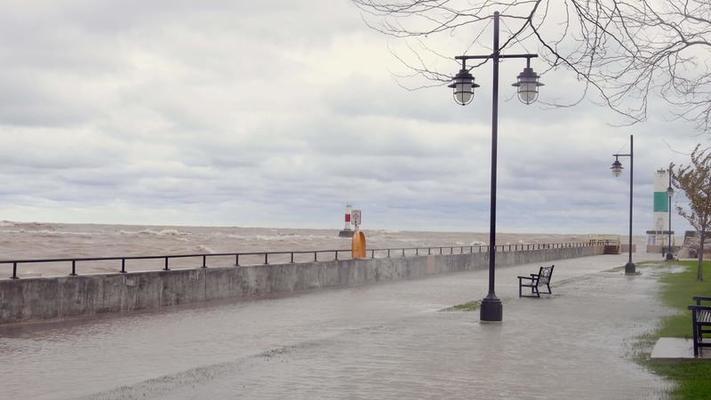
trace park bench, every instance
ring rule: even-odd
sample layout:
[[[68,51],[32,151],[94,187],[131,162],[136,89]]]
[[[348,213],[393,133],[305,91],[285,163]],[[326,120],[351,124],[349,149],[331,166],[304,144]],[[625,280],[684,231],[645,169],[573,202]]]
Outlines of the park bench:
[[[688,308],[692,313],[692,320],[693,342],[694,356],[697,357],[701,354],[703,347],[711,347],[711,306],[706,305],[702,305],[702,302],[711,302],[711,297],[701,296],[692,297],[697,304],[688,306]]]
[[[554,267],[554,265],[547,267],[540,267],[538,274],[530,274],[530,276],[518,276],[519,282],[519,297],[540,297],[541,292],[539,288],[547,287],[547,292],[542,292],[545,294],[552,294],[550,286],[550,281]],[[523,295],[521,290],[525,287],[531,288],[531,295]]]

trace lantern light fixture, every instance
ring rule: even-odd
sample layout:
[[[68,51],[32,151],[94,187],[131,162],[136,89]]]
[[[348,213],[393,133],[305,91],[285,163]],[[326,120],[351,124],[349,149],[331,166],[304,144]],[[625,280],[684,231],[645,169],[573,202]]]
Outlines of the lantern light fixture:
[[[474,82],[474,77],[469,73],[463,61],[462,68],[452,80],[452,83],[448,87],[452,88],[455,102],[463,106],[469,104],[473,98],[475,88],[480,86]]]
[[[512,86],[517,87],[518,98],[523,103],[529,105],[536,101],[538,97],[538,87],[545,85],[538,81],[539,76],[530,66],[530,58],[527,61],[527,67],[518,75],[516,83],[512,84]]]
[[[616,156],[616,159],[612,164],[611,168],[610,168],[612,172],[615,177],[619,177],[622,173],[623,167],[621,163]]]

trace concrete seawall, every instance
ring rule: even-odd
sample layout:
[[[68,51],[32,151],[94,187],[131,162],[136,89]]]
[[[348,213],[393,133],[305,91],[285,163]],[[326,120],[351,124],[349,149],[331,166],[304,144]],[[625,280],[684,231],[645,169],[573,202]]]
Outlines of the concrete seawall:
[[[37,278],[0,281],[0,324],[57,319],[106,313],[116,313],[156,309],[175,305],[222,299],[254,298],[327,288],[350,287],[370,284],[375,282],[422,278],[434,274],[482,269],[488,267],[488,253],[470,253],[464,254],[345,260],[291,264],[284,264],[162,271],[152,271],[123,274],[108,274],[50,278]],[[497,267],[502,267],[603,254],[604,246],[591,246],[504,252],[497,253]]]

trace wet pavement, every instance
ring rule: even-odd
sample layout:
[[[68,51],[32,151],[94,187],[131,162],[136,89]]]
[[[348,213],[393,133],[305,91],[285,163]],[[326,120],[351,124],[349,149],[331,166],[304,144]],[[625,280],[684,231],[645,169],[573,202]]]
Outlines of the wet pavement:
[[[668,384],[631,361],[635,337],[653,329],[659,318],[667,312],[655,298],[658,287],[652,272],[642,268],[642,275],[631,277],[610,269],[624,264],[626,256],[600,256],[554,262],[553,296],[536,299],[517,299],[517,276],[537,272],[538,264],[498,269],[497,293],[504,303],[503,324],[480,324],[477,312],[439,311],[453,305],[479,299],[486,293],[487,271],[456,273],[422,280],[397,282],[365,287],[324,291],[284,298],[174,309],[166,311],[18,328],[0,328],[0,399],[315,399],[475,399],[659,399]]]

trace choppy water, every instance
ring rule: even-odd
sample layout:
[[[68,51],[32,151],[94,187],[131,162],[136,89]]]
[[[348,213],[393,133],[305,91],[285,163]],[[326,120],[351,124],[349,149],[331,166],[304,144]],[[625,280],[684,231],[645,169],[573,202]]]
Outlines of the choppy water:
[[[263,251],[317,250],[324,249],[350,249],[350,239],[338,238],[338,229],[305,229],[226,227],[156,226],[40,223],[23,223],[0,221],[0,260],[45,258],[135,256],[154,255]],[[428,246],[471,246],[488,242],[488,233],[438,232],[419,232],[376,230],[365,230],[369,248],[386,248]],[[537,234],[515,234],[501,233],[497,235],[497,244],[568,242],[588,239],[589,235]],[[70,268],[68,264],[27,264],[20,267],[19,273],[20,277],[66,275]],[[79,265],[79,273],[96,272],[115,272],[120,266],[115,262],[94,262]],[[150,262],[132,262],[128,270],[161,268],[161,259]],[[177,261],[173,267],[196,267],[199,260]],[[0,266],[0,279],[9,276],[10,266]],[[260,258],[242,260],[247,264],[261,262]],[[218,260],[214,261],[228,266],[231,260]]]

